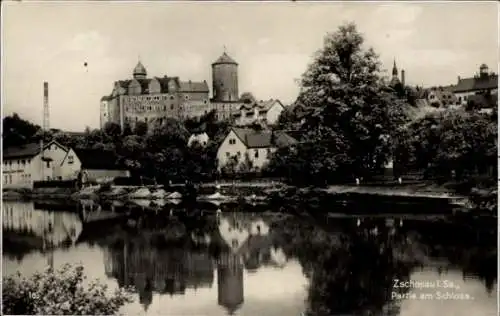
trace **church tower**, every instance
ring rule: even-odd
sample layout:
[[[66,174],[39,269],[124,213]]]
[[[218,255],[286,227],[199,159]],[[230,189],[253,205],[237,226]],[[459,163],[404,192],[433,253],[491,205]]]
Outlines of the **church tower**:
[[[390,82],[390,86],[394,87],[395,86],[400,83],[400,80],[398,74],[398,70],[397,68],[395,58],[394,61],[392,72],[392,78]]]
[[[216,102],[224,102],[237,101],[239,100],[238,85],[238,65],[225,51],[212,65],[213,94],[213,100]]]

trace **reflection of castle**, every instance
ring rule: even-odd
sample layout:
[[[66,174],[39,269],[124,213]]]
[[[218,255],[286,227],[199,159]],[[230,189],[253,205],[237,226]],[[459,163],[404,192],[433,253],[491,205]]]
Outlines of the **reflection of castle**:
[[[223,252],[217,262],[218,290],[218,304],[225,307],[230,316],[243,304],[244,300],[243,269],[252,270],[256,270],[262,265],[266,265],[283,266],[286,261],[283,251],[279,248],[273,246],[272,238],[269,227],[262,219],[249,217],[242,213],[234,213],[230,214],[222,214],[218,219],[218,231],[221,238],[225,243],[227,251]]]
[[[151,245],[144,246],[137,243],[126,241],[120,249],[110,248],[105,250],[105,270],[108,277],[116,278],[120,286],[134,286],[139,293],[140,302],[146,310],[152,302],[152,293],[157,292],[163,294],[183,294],[187,288],[211,287],[213,282],[213,262],[208,253],[196,253],[182,249],[159,249]]]
[[[31,235],[42,241],[42,247],[50,248],[59,246],[66,242],[74,243],[80,235],[83,228],[82,223],[77,214],[65,212],[57,212],[35,209],[34,203],[30,202],[26,203],[3,201],[3,220],[2,224],[5,231],[12,231],[25,236]]]

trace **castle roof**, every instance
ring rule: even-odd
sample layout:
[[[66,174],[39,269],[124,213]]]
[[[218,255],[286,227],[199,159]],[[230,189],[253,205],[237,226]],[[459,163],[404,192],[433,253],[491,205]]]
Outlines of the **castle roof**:
[[[135,67],[133,72],[134,76],[137,75],[141,75],[146,76],[147,74],[147,72],[145,68],[141,62],[139,61],[137,65]]]
[[[212,65],[223,64],[231,64],[238,65],[236,61],[229,56],[225,51]]]
[[[141,94],[149,94],[149,85],[154,78],[160,83],[160,93],[170,93],[174,92],[169,90],[169,82],[173,80],[178,91],[183,92],[209,92],[208,84],[204,81],[201,82],[191,81],[186,82],[180,81],[178,77],[158,77],[142,79],[133,79],[140,83],[141,89]],[[117,81],[118,85],[125,90],[125,94],[129,93],[128,92],[128,88],[132,80],[121,80]]]

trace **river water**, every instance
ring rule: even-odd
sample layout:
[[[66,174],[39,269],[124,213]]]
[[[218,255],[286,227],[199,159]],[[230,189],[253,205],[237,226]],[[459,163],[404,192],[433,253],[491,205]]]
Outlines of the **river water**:
[[[431,316],[435,315],[492,316],[497,314],[497,281],[496,220],[475,221],[451,221],[447,216],[409,215],[395,205],[389,214],[372,205],[365,215],[345,215],[338,207],[333,214],[326,206],[307,211],[307,205],[285,207],[226,205],[155,205],[147,201],[138,201],[133,204],[118,202],[100,204],[90,201],[76,203],[48,201],[34,203],[5,201],[3,207],[3,275],[19,272],[27,276],[50,265],[56,268],[65,263],[82,263],[89,278],[97,278],[111,286],[132,286],[135,290],[135,301],[123,307],[122,312],[127,315],[245,315],[249,316],[310,315],[372,315]]]

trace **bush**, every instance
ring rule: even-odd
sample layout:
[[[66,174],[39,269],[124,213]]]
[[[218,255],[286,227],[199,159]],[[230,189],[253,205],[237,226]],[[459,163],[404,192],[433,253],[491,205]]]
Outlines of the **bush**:
[[[121,306],[132,301],[131,291],[119,289],[113,294],[107,293],[107,286],[96,281],[92,281],[87,285],[82,284],[85,278],[82,266],[73,267],[67,264],[58,270],[49,268],[41,273],[37,272],[29,278],[22,277],[20,273],[9,276],[3,277],[2,314],[21,315],[109,315],[116,314]]]

